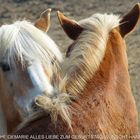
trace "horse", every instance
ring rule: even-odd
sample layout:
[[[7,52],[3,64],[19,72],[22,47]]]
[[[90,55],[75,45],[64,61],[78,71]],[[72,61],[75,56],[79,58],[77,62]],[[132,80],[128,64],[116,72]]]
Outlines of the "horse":
[[[82,20],[78,22],[67,17],[59,11],[57,13],[60,24],[66,33],[73,41],[73,43],[69,45],[67,50],[65,59],[62,63],[62,69],[61,78],[65,77],[64,88],[63,92],[69,95],[70,102],[64,101],[69,108],[70,116],[70,123],[71,129],[64,121],[59,114],[57,120],[54,124],[51,121],[50,115],[44,116],[33,121],[28,123],[27,125],[16,132],[14,134],[18,135],[21,134],[29,135],[40,134],[40,139],[57,139],[55,138],[64,139],[95,139],[93,140],[102,139],[119,139],[123,138],[128,139],[136,139],[138,132],[138,123],[137,112],[134,98],[131,91],[126,50],[126,46],[124,38],[135,28],[139,20],[140,16],[140,4],[137,3],[130,12],[123,16],[119,16],[112,14],[95,14],[88,18]],[[50,136],[49,138],[44,136]]]
[[[59,81],[59,69],[60,71],[59,63],[63,60],[62,55],[58,47],[55,43],[46,33],[48,31],[50,24],[50,16],[51,8],[42,13],[39,19],[34,24],[26,20],[17,21],[12,24],[6,25],[2,25],[0,28],[0,97],[1,111],[4,117],[3,122],[5,121],[5,126],[0,126],[3,132],[3,128],[6,131],[2,134],[10,134],[30,120],[32,120],[38,116],[40,116],[45,109],[39,103],[43,96],[44,95],[49,97],[47,98],[51,98],[56,95],[57,90],[54,88],[57,83],[54,82]],[[51,107],[49,110],[51,111]]]

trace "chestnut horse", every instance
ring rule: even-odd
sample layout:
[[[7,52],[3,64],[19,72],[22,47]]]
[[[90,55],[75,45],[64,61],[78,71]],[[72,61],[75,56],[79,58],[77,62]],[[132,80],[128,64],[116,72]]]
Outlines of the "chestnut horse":
[[[134,28],[138,22],[140,15],[140,5],[138,2],[134,7],[129,13],[124,16],[120,17],[115,15],[101,14],[95,14],[88,18],[77,22],[66,17],[62,13],[58,12],[58,17],[61,25],[64,30],[69,37],[74,41],[68,48],[65,59],[63,65],[62,77],[67,77],[65,83],[65,90],[62,92],[66,92],[71,100],[72,101],[66,104],[71,107],[70,113],[71,113],[71,129],[63,122],[60,116],[58,116],[58,120],[53,124],[50,119],[50,115],[39,118],[31,122],[25,127],[15,133],[16,134],[40,134],[51,135],[50,139],[54,139],[52,137],[58,134],[64,134],[59,136],[60,139],[96,139],[136,139],[136,135],[138,134],[138,129],[137,112],[135,103],[134,98],[131,92],[130,82],[128,70],[128,65],[126,51],[126,47],[124,37],[128,35]]]
[[[58,79],[59,82],[59,64],[62,60],[62,56],[57,46],[54,42],[44,31],[48,30],[50,23],[50,9],[42,13],[40,18],[35,22],[35,26],[31,23],[27,21],[16,21],[15,23],[8,25],[4,25],[0,27],[0,97],[1,111],[4,117],[3,122],[5,119],[5,126],[0,126],[1,130],[8,134],[13,132],[21,122],[25,123],[29,120],[33,119],[37,116],[41,115],[41,113],[44,110],[52,111],[51,102],[48,102],[49,107],[44,109],[40,101],[44,96],[49,99],[57,95],[57,89],[54,88]],[[5,129],[7,125],[7,130]]]

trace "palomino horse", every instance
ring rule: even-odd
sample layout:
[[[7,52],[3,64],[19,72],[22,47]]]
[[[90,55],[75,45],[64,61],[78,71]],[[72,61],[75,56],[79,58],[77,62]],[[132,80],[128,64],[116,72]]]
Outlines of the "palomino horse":
[[[49,27],[50,21],[50,9],[42,13],[40,18],[35,22],[35,26],[29,22],[25,21],[17,21],[10,25],[4,25],[0,27],[0,100],[1,106],[5,119],[7,127],[7,133],[12,133],[21,122],[25,122],[29,120],[36,116],[40,115],[42,111],[41,106],[39,103],[40,99],[43,95],[53,96],[56,92],[56,89],[54,89],[55,83],[59,78],[58,72],[59,68],[58,64],[62,61],[62,56],[57,46],[51,38],[43,31],[47,31]],[[4,127],[0,126],[2,130]],[[39,29],[35,28],[38,27]]]
[[[136,135],[138,131],[137,112],[135,103],[134,98],[131,92],[129,76],[125,42],[124,37],[133,30],[137,23],[139,19],[140,15],[140,4],[136,4],[134,8],[127,14],[125,16],[121,17],[115,15],[101,14],[95,14],[88,18],[77,22],[66,17],[62,13],[58,12],[58,16],[61,25],[66,33],[74,42],[69,46],[64,63],[63,69],[62,73],[67,76],[65,83],[65,91],[69,96],[72,101],[66,104],[71,107],[70,111],[71,115],[71,130],[62,120],[60,116],[54,125],[50,120],[49,115],[41,118],[29,123],[28,125],[15,133],[16,134],[45,134],[42,138],[43,140],[46,135],[50,135],[45,139],[56,139],[58,133],[60,139],[121,139],[136,139]]]

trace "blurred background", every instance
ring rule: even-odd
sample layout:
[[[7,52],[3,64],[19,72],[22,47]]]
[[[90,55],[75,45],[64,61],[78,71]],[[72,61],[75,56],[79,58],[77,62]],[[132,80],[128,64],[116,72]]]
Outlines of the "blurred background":
[[[0,0],[0,26],[7,23],[11,23],[14,21],[19,20],[26,19],[32,22],[33,22],[39,17],[41,12],[48,8],[52,8],[51,19],[51,27],[48,33],[56,42],[60,47],[60,48],[63,52],[65,51],[65,47],[63,46],[68,46],[68,45],[71,41],[64,33],[58,22],[57,16],[56,15],[56,11],[58,10],[62,11],[65,15],[74,19],[78,21],[78,20],[89,17],[91,15],[95,13],[113,13],[118,15],[122,15],[126,13],[138,2],[140,2],[140,0],[115,0],[117,1],[111,0]],[[140,126],[140,21],[139,24],[134,32],[126,38],[127,50],[129,66],[129,72],[130,74],[132,91],[136,101],[137,107],[139,114],[139,128]]]

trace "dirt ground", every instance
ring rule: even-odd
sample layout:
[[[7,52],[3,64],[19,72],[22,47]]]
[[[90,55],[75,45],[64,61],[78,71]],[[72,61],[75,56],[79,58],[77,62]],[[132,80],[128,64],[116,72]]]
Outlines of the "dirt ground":
[[[65,45],[66,47],[69,41],[70,44],[71,40],[66,37],[58,22],[56,15],[56,11],[59,10],[63,12],[68,16],[73,18],[74,19],[79,20],[87,17],[95,13],[112,13],[121,15],[126,13],[127,12],[133,7],[135,3],[140,2],[140,0],[0,0],[0,25],[7,23],[12,23],[12,22],[17,20],[18,19],[27,19],[33,22],[34,22],[37,17],[39,17],[39,14],[44,10],[48,8],[52,8],[51,21],[52,23],[51,28],[48,33],[56,42],[60,47],[63,51]],[[129,65],[129,71],[130,73],[132,90],[137,104],[137,108],[139,113],[139,127],[140,125],[140,24],[139,24],[136,29],[130,36],[126,38],[127,50]]]

